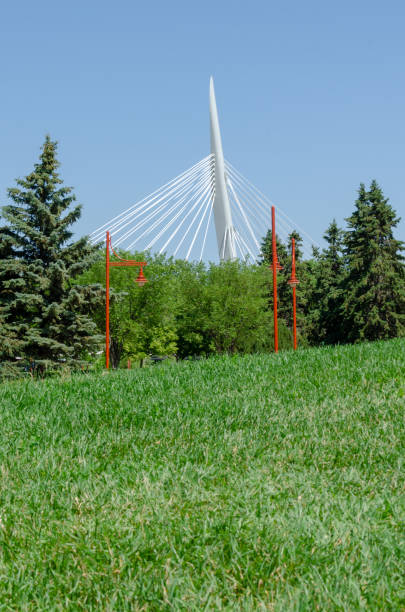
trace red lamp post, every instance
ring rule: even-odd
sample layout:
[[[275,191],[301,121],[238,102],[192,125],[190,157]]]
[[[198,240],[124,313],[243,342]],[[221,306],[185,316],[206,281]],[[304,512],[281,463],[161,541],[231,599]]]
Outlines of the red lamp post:
[[[147,265],[147,262],[137,262],[133,260],[127,260],[120,257],[115,251],[112,246],[109,230],[106,233],[106,335],[106,343],[105,347],[106,357],[106,369],[109,369],[109,345],[110,341],[109,324],[109,273],[110,266],[115,267],[135,266],[140,268],[138,276],[135,280],[139,286],[143,286],[147,281],[143,273],[143,267]],[[110,261],[110,250],[115,257],[117,257],[119,261]]]
[[[292,238],[292,270],[291,277],[288,281],[293,290],[293,338],[294,350],[298,349],[297,348],[297,339],[296,318],[296,285],[299,284],[299,280],[296,278],[295,259],[295,240],[296,239]]]
[[[274,349],[277,354],[278,351],[278,326],[277,303],[277,271],[282,269],[277,257],[276,243],[275,220],[275,208],[273,205],[271,210],[272,214],[272,259],[273,281],[273,305],[274,327]]]

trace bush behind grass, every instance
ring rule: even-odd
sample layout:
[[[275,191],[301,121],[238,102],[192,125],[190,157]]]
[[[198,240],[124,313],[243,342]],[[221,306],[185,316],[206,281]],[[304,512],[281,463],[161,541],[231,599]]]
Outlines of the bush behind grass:
[[[224,357],[145,370],[122,371],[52,380],[5,383],[0,388],[1,418],[0,479],[0,610],[318,610],[402,610],[405,605],[404,468],[405,340],[308,350],[282,354]]]

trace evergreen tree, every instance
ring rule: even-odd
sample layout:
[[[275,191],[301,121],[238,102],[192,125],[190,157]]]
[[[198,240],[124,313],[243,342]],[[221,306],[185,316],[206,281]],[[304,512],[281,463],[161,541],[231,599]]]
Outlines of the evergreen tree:
[[[303,241],[299,233],[294,229],[288,237],[288,241],[287,246],[276,236],[277,260],[282,267],[278,272],[278,312],[279,318],[283,320],[292,333],[293,320],[292,291],[288,281],[291,275],[292,266],[291,245],[291,240],[294,236],[296,243],[296,272],[300,282],[297,292],[297,326],[300,342],[306,343],[306,338],[308,333],[307,326],[306,313],[309,306],[308,301],[308,292],[312,277],[309,262],[303,262],[302,245]],[[272,231],[270,228],[261,242],[261,259],[257,262],[262,265],[272,266]],[[273,305],[272,288],[269,293],[269,307],[272,311]]]
[[[18,354],[21,343],[14,332],[6,323],[6,310],[4,305],[2,309],[2,300],[5,304],[13,299],[13,293],[7,287],[7,283],[12,280],[16,273],[16,262],[12,262],[12,254],[13,256],[12,246],[13,240],[8,227],[0,227],[0,319],[0,336],[1,340],[0,349],[0,356],[7,358],[12,357],[13,354]],[[3,270],[3,264],[6,259],[9,263]]]
[[[278,258],[283,267],[278,274],[278,290],[279,316],[283,318],[290,329],[292,329],[293,323],[292,291],[288,281],[291,276],[292,268],[292,261],[291,240],[294,236],[296,243],[296,274],[300,282],[298,291],[297,292],[299,299],[297,302],[297,328],[302,328],[303,321],[302,317],[303,301],[303,287],[305,287],[305,282],[303,285],[302,274],[303,269],[302,262],[302,252],[301,247],[303,242],[301,237],[295,229],[288,237],[288,247],[283,246],[283,259],[282,264],[279,255]]]
[[[81,274],[93,259],[95,250],[85,237],[73,242],[70,227],[80,216],[81,206],[71,207],[75,199],[71,188],[63,186],[57,171],[59,164],[56,158],[57,144],[47,136],[40,157],[33,170],[26,178],[16,180],[17,187],[9,189],[8,193],[13,203],[2,208],[2,213],[7,225],[0,228],[0,318],[2,326],[2,342],[0,348],[0,362],[10,358],[21,357],[32,360],[43,366],[64,362],[71,366],[78,365],[88,352],[95,349],[100,339],[96,332],[96,327],[89,316],[91,309],[101,299],[100,288],[93,286],[80,286],[73,284],[74,278]]]
[[[399,222],[395,212],[384,196],[376,181],[372,181],[368,192],[361,183],[354,213],[347,220],[349,228],[345,236],[345,250],[348,272],[343,285],[344,291],[342,310],[346,326],[347,340],[352,341],[385,339],[405,334],[405,273],[403,252],[404,244],[393,237],[393,230]]]
[[[277,258],[278,262],[281,267],[278,272],[278,314],[281,319],[286,315],[285,304],[283,299],[280,300],[280,281],[282,286],[284,282],[283,272],[288,264],[289,253],[286,246],[279,238],[276,233],[276,244]],[[272,269],[273,256],[272,255],[272,229],[269,229],[262,240],[261,245],[260,257],[257,262],[259,265],[263,265]],[[273,300],[272,277],[270,274],[271,284],[268,289],[268,306],[269,310],[273,311]],[[283,288],[281,290],[281,294],[284,295]]]
[[[272,231],[273,230],[269,229],[266,234],[261,243],[260,259],[256,262],[260,265],[272,266]],[[279,263],[283,266],[287,260],[288,256],[287,248],[282,241],[278,237],[276,233],[276,243],[277,255]]]
[[[334,219],[327,229],[324,238],[328,245],[322,252],[316,254],[316,265],[314,270],[315,282],[309,300],[312,309],[309,313],[310,338],[311,342],[316,344],[320,343],[333,344],[345,341],[342,325],[342,311],[341,313],[343,294],[342,283],[344,279],[345,271],[343,252],[344,244],[343,240],[344,234]]]

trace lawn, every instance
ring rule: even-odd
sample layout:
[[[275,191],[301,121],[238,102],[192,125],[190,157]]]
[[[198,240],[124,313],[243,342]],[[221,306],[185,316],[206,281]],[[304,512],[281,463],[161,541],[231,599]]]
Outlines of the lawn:
[[[205,361],[34,382],[8,383],[0,386],[0,610],[345,610],[405,610],[405,340],[309,350],[269,355],[213,358]]]

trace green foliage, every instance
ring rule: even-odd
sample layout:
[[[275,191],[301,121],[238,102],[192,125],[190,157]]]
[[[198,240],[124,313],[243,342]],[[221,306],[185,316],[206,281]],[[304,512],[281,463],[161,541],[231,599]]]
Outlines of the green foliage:
[[[239,261],[205,265],[176,260],[159,255],[122,253],[126,258],[149,261],[145,271],[148,281],[143,288],[136,286],[133,269],[114,269],[110,277],[112,293],[110,314],[111,354],[112,366],[116,367],[127,359],[141,359],[148,354],[167,355],[175,354],[181,358],[200,355],[206,356],[215,353],[249,353],[273,349],[273,334],[272,313],[269,309],[269,295],[271,291],[271,273],[263,266],[250,266]],[[104,265],[101,260],[80,278],[79,283],[104,282]],[[281,349],[291,348],[291,333],[281,319],[279,335],[279,345]],[[96,316],[100,331],[105,329],[104,308],[100,308]]]
[[[312,269],[313,282],[309,297],[309,302],[312,307],[308,317],[309,333],[310,341],[314,344],[324,343],[329,344],[344,342],[343,329],[342,307],[344,296],[343,284],[345,279],[346,269],[343,255],[344,241],[344,233],[337,225],[334,219],[325,233],[324,238],[329,246],[321,252],[317,254]]]
[[[159,327],[157,328],[152,328],[151,333],[152,340],[150,342],[150,348],[153,353],[159,356],[170,355],[174,355],[177,351],[177,343],[178,337],[175,331],[167,327]]]
[[[72,285],[72,280],[84,271],[94,257],[94,250],[85,237],[71,243],[72,234],[70,227],[80,216],[80,206],[71,207],[75,199],[71,188],[64,187],[57,171],[56,144],[47,137],[38,163],[26,178],[17,180],[17,187],[9,189],[8,194],[13,203],[2,208],[2,214],[7,224],[0,228],[0,321],[3,340],[0,347],[0,360],[4,361],[19,357],[34,360],[43,367],[52,366],[60,362],[72,366],[79,366],[86,354],[97,347],[99,340],[94,323],[89,316],[92,307],[100,299],[100,289],[93,286]]]
[[[297,292],[297,329],[299,346],[307,346],[307,338],[309,331],[309,320],[311,285],[313,281],[312,270],[312,262],[303,261],[302,248],[302,239],[297,231],[293,231],[288,237],[288,243],[284,244],[282,240],[276,237],[277,258],[279,263],[282,267],[277,274],[278,306],[278,313],[281,325],[280,334],[281,344],[286,348],[291,346],[291,337],[293,322],[292,289],[288,283],[292,270],[291,239],[294,238],[296,242],[296,274],[299,281]],[[272,267],[272,232],[270,228],[263,239],[261,247],[262,256],[259,262],[261,266]],[[273,308],[272,279],[271,281],[271,293],[268,298],[269,308]]]
[[[273,230],[269,229],[266,234],[261,243],[261,253],[258,262],[259,265],[263,265],[272,266],[272,231]],[[276,233],[276,245],[278,260],[283,267],[286,262],[288,257],[288,251],[286,246],[279,238]]]
[[[75,199],[71,188],[64,187],[57,171],[56,144],[47,137],[38,163],[26,178],[17,180],[17,187],[8,190],[13,203],[3,208],[4,226],[0,228],[0,358],[4,378],[22,370],[14,361],[21,356],[25,364],[35,362],[36,371],[52,371],[62,364],[71,367],[83,366],[102,344],[105,327],[104,291],[105,267],[103,251],[91,247],[86,237],[72,243],[70,226],[80,217],[80,206],[71,207]],[[238,261],[215,264],[191,263],[148,253],[122,253],[123,257],[149,261],[145,271],[149,282],[141,289],[135,282],[134,268],[111,269],[110,323],[110,358],[113,369],[130,360],[142,363],[147,355],[206,356],[216,353],[249,353],[273,350],[273,311],[271,229],[262,240],[260,261],[253,265]],[[297,232],[292,233],[285,244],[277,238],[278,259],[282,267],[278,276],[279,347],[288,350],[292,344],[292,291],[288,283],[291,273],[291,237],[296,239],[297,321],[299,345],[340,343],[396,337],[405,334],[405,290],[404,245],[392,236],[399,219],[374,180],[368,191],[361,185],[354,214],[347,219],[348,231],[342,231],[333,220],[324,237],[328,246],[321,252],[315,249],[312,259],[304,260],[301,252],[302,240]]]
[[[255,267],[236,261],[209,266],[207,285],[208,315],[206,322],[206,328],[215,352],[219,353],[256,352],[270,347],[272,341],[270,337],[271,323],[270,313],[267,308],[268,296],[269,272],[265,268]]]
[[[384,197],[377,183],[373,181],[368,192],[361,186],[354,214],[348,219],[348,230],[342,231],[333,220],[324,236],[328,247],[321,252],[315,250],[312,260],[298,262],[297,275],[300,281],[297,291],[298,306],[297,311],[298,326],[303,336],[312,344],[331,344],[381,339],[402,336],[405,331],[405,273],[402,243],[393,237],[393,230],[398,223],[395,212]],[[280,273],[280,313],[289,326],[291,325],[291,310],[289,297],[283,277],[287,271],[289,276],[290,265],[287,259],[287,265]]]
[[[181,274],[179,274],[176,289],[176,294],[179,301],[176,316],[176,325],[178,337],[178,356],[182,358],[199,355],[209,355],[212,351],[212,343],[207,331],[207,326],[210,315],[209,303],[207,297],[208,272],[204,264],[189,264],[181,266]]]
[[[399,222],[395,212],[384,196],[376,181],[372,181],[369,191],[361,184],[353,215],[347,219],[349,228],[345,235],[345,256],[348,271],[343,284],[344,298],[342,309],[346,333],[348,341],[372,340],[402,336],[405,332],[405,273],[403,252],[404,244],[393,237],[393,230]]]
[[[390,342],[340,347],[326,347],[272,355],[224,356],[165,368],[112,372],[108,375],[78,375],[64,379],[0,385],[2,424],[0,431],[0,573],[0,600],[5,610],[50,610],[261,610],[288,611],[401,610],[404,606],[404,530],[403,450],[405,442],[405,339]]]
[[[280,250],[281,254],[279,256],[279,250],[277,250],[278,259],[282,268],[278,273],[278,279],[277,283],[278,291],[279,314],[285,321],[290,329],[292,329],[293,321],[292,290],[288,282],[291,276],[292,270],[291,238],[294,237],[296,241],[296,275],[300,282],[297,292],[299,298],[297,301],[297,326],[298,330],[302,329],[304,321],[303,318],[303,298],[305,291],[305,282],[302,277],[303,270],[301,249],[302,239],[300,235],[294,231],[288,236],[288,246],[283,244]]]

